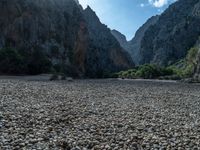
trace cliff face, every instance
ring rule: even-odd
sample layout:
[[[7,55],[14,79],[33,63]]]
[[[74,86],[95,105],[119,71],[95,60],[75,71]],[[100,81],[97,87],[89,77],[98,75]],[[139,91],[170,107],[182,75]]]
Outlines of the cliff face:
[[[106,25],[102,24],[98,18],[93,10],[89,7],[88,7],[83,11],[87,24],[88,24],[89,38],[89,46],[86,59],[87,73],[89,75],[95,76],[96,73],[98,77],[102,72],[111,72],[109,71],[115,72],[121,70],[122,68],[124,69],[128,68],[133,65],[132,61],[130,57],[126,51],[122,49],[120,45],[110,32],[112,32],[108,29]]]
[[[141,42],[145,34],[145,33],[149,27],[153,25],[158,21],[159,17],[160,16],[155,16],[151,17],[150,19],[148,19],[146,23],[138,29],[135,35],[135,36],[129,43],[130,50],[129,51],[134,61],[137,65],[139,64],[142,56],[141,57],[140,52]]]
[[[83,11],[81,7],[79,6],[77,1],[71,0],[2,0],[0,3],[0,48],[7,47],[7,46],[15,48],[20,51],[25,51],[31,54],[31,51],[38,49],[44,52],[51,61],[53,65],[63,64],[68,72],[72,72],[79,75],[84,75],[88,72],[93,72],[95,75],[99,67],[104,71],[113,71],[132,67],[132,63],[124,52],[119,43],[115,41],[113,36],[106,37],[108,36],[105,34],[110,34],[110,31],[103,25],[100,22],[92,25],[93,19],[98,21],[98,17],[91,14],[88,10]],[[96,33],[104,30],[104,36],[95,36],[92,29],[96,29]],[[89,59],[93,59],[99,66],[95,64]],[[118,56],[116,57],[112,57],[114,52]],[[117,57],[121,58],[119,62]]]
[[[124,34],[123,36],[123,34],[116,30],[112,30],[111,32],[114,37],[115,37],[122,47],[123,48],[130,54],[130,52],[131,48],[129,43],[126,38]]]
[[[141,42],[140,53],[141,57],[140,64],[149,63],[155,63],[163,66],[171,64],[182,58],[186,56],[187,52],[195,43],[197,39],[200,34],[200,14],[199,12],[200,8],[200,4],[199,0],[191,0],[193,1],[185,0],[179,0],[173,4],[161,15],[156,23],[148,28]]]
[[[199,51],[198,52],[197,58],[196,56],[197,61],[197,65],[195,69],[194,76],[195,80],[196,80],[200,81],[200,43],[199,41],[197,48],[198,46]]]

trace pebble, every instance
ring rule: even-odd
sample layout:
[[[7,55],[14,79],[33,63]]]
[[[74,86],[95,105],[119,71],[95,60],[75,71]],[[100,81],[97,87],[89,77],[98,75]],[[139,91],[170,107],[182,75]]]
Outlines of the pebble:
[[[160,150],[165,149],[198,149],[200,146],[199,140],[200,114],[200,86],[191,84],[181,83],[166,83],[138,81],[114,80],[73,80],[73,82],[62,82],[58,81],[52,82],[45,82],[4,79],[0,79],[0,150],[15,149],[53,149],[57,150],[61,149],[72,150],[100,150],[102,149],[113,150],[156,149]]]

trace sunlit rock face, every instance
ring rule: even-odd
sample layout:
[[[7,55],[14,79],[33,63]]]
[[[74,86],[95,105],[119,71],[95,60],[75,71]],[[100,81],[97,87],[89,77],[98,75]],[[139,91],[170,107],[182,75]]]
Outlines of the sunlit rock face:
[[[141,64],[149,63],[153,63],[164,66],[172,64],[177,61],[185,57],[188,51],[196,42],[200,34],[200,14],[199,12],[200,4],[199,0],[179,0],[170,6],[165,12],[161,14],[158,20],[154,25],[150,26],[146,32],[144,37],[142,39],[141,46],[139,51],[141,56],[140,63]]]
[[[103,36],[92,36],[92,29],[88,18],[85,18],[85,12],[76,0],[0,0],[0,48],[8,46],[13,47],[19,50],[30,51],[37,49],[44,51],[53,64],[64,64],[69,72],[80,76],[84,76],[88,73],[92,72],[95,76],[97,74],[97,70],[108,71],[116,71],[129,68],[133,66],[132,62],[116,40],[112,41],[113,37],[111,34],[106,40]],[[99,22],[99,23],[92,26],[98,33],[103,29],[106,35],[110,30]],[[99,19],[95,15],[92,19]],[[107,44],[107,42],[111,37],[111,42]],[[115,53],[116,57],[112,57]],[[100,40],[101,44],[98,44]]]
[[[147,20],[137,31],[134,38],[130,41],[126,41],[125,36],[115,30],[112,31],[112,33],[116,38],[124,49],[129,52],[133,60],[136,65],[140,65],[150,63],[156,64],[162,66],[167,66],[172,64],[178,61],[186,56],[189,49],[193,46],[200,35],[200,0],[179,0],[173,4],[160,15],[154,16]]]

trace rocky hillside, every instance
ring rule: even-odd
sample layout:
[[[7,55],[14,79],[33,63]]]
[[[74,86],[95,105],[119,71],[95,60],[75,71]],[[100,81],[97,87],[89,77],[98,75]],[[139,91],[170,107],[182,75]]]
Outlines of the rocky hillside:
[[[188,51],[195,43],[197,39],[200,34],[200,0],[179,0],[173,4],[162,14],[160,16],[157,22],[153,25],[149,27],[145,33],[145,35],[142,39],[141,43],[140,52],[141,57],[140,64],[149,63],[155,63],[164,66],[172,64],[178,60],[185,57]]]
[[[200,43],[198,43],[198,50],[199,48],[198,54],[196,58],[197,60],[197,64],[195,70],[194,76],[195,80],[196,80],[200,81]]]
[[[35,61],[36,59],[32,57],[35,51],[42,52],[50,61],[53,67],[60,68],[69,74],[78,75],[89,75],[91,72],[93,77],[104,72],[117,71],[134,66],[132,62],[116,40],[110,33],[110,30],[100,22],[94,12],[90,9],[83,10],[77,1],[71,0],[2,0],[0,3],[0,48],[10,47],[15,49],[26,58],[27,67],[25,73],[29,73],[31,69],[29,64],[30,60]],[[102,36],[94,36],[101,32]]]
[[[160,16],[155,16],[151,17],[151,18],[147,20],[147,22],[138,29],[135,35],[135,36],[129,43],[131,50],[129,50],[131,55],[133,59],[136,64],[139,64],[139,62],[141,58],[140,52],[141,42],[145,34],[145,33],[149,27],[153,25],[158,21],[159,17]]]

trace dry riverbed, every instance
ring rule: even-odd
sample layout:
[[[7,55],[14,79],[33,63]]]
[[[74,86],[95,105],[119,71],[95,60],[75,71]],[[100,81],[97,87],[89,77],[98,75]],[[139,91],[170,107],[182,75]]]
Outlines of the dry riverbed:
[[[143,81],[115,80],[75,80],[74,82],[60,81],[48,82],[50,81],[32,81],[12,79],[0,79],[0,150],[7,150],[21,149],[30,150],[34,149],[38,150],[49,149],[55,150],[62,149],[85,150],[89,149],[98,150],[104,149],[113,150],[162,149],[178,149],[180,150],[200,148],[200,85],[191,84]]]

